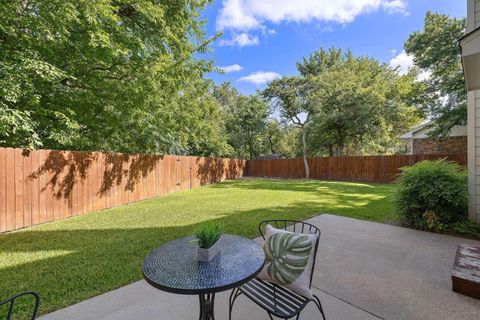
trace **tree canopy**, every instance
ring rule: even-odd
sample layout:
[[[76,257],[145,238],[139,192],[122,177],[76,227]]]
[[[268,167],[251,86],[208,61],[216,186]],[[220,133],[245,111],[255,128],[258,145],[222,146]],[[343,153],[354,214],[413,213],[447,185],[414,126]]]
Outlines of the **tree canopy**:
[[[286,157],[303,156],[308,175],[307,156],[385,154],[402,152],[398,136],[420,121],[424,113],[436,120],[438,134],[446,133],[453,125],[465,123],[466,117],[466,94],[457,41],[465,27],[465,21],[439,14],[427,13],[424,31],[413,33],[405,45],[406,52],[414,57],[415,67],[405,75],[388,65],[370,57],[356,56],[351,52],[336,48],[321,48],[296,63],[298,74],[274,80],[263,90],[250,95],[241,94],[231,83],[216,84],[207,78],[207,73],[216,70],[210,55],[210,45],[219,35],[207,39],[201,13],[211,0],[162,1],[158,0],[81,0],[73,1],[5,0],[0,9],[0,146],[10,147],[156,153],[253,158],[265,156]],[[428,72],[430,76],[421,81],[417,79],[419,72]]]
[[[267,127],[267,121],[269,114],[269,106],[262,98],[257,95],[245,96],[241,94],[227,82],[221,85],[216,87],[213,93],[222,109],[226,129],[227,141],[232,148],[231,153],[232,156],[244,158],[257,158],[262,154],[265,148],[264,142],[265,134]]]
[[[133,1],[129,0],[93,1],[87,0],[69,1],[63,0],[33,1],[6,0],[0,8],[0,108],[0,146],[63,148],[78,150],[100,150],[162,152],[186,152],[190,149],[204,153],[221,154],[226,144],[217,126],[219,113],[209,93],[209,86],[203,79],[205,72],[212,70],[212,62],[197,58],[194,53],[207,51],[209,40],[205,39],[204,21],[200,19],[200,12],[210,2],[205,0],[167,1],[149,0]]]
[[[307,78],[311,83],[312,92],[308,97],[317,108],[309,132],[310,149],[313,154],[321,155],[326,153],[331,156],[371,154],[386,154],[395,152],[398,146],[398,136],[419,122],[419,112],[410,102],[408,98],[414,87],[415,78],[413,74],[402,76],[390,67],[375,60],[367,57],[354,57],[349,51],[343,54],[338,50],[330,50],[327,56],[335,57],[337,63],[321,67],[322,72]],[[321,60],[318,65],[325,64]]]
[[[466,125],[467,115],[467,94],[461,59],[461,54],[458,42],[465,32],[466,26],[466,19],[453,18],[443,14],[428,12],[425,18],[424,30],[415,32],[411,35],[405,44],[405,49],[407,53],[412,55],[416,66],[430,75],[421,82],[417,92],[415,101],[416,105],[425,111],[435,122],[433,134],[439,136],[446,135],[454,125]]]
[[[368,154],[386,154],[400,151],[398,136],[420,121],[421,113],[414,106],[411,97],[415,89],[415,72],[400,76],[397,70],[372,58],[355,56],[349,51],[334,48],[326,49],[322,48],[296,64],[300,76],[282,78],[271,82],[263,94],[270,99],[273,106],[279,109],[281,116],[291,123],[300,126],[306,135],[305,155],[328,155],[332,156]]]
[[[273,106],[279,111],[281,116],[301,130],[302,152],[304,162],[306,179],[310,174],[309,165],[307,159],[307,126],[317,110],[317,105],[309,98],[312,88],[310,78],[298,77],[285,77],[272,81],[264,91],[263,96],[271,100]]]

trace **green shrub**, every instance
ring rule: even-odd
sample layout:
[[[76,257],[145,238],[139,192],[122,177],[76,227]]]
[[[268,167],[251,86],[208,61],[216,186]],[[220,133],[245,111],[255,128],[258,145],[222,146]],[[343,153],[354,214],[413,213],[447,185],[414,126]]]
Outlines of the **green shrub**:
[[[474,222],[467,219],[454,223],[451,227],[451,231],[457,234],[475,238],[480,240],[480,224]]]
[[[221,236],[223,232],[223,228],[219,223],[213,222],[207,222],[194,231],[194,235],[196,239],[194,241],[198,242],[200,248],[209,249]]]
[[[399,185],[398,193],[395,199],[395,204],[399,213],[407,225],[415,228],[437,232],[444,232],[453,231],[453,225],[461,226],[460,222],[466,220],[468,203],[467,176],[466,170],[461,166],[457,164],[443,160],[436,160],[434,161],[423,161],[409,167],[404,167],[397,181]]]

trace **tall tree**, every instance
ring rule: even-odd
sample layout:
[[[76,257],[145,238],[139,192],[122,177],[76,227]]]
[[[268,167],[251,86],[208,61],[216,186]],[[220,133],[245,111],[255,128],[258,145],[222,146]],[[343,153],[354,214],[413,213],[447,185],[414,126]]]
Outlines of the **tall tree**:
[[[318,76],[328,71],[339,68],[346,62],[354,58],[350,50],[345,52],[341,49],[337,49],[334,47],[328,49],[322,48],[315,51],[307,57],[296,63],[298,72],[304,77],[311,76]]]
[[[40,1],[5,0],[0,7],[0,130],[0,146],[64,148],[78,150],[98,150],[160,152],[197,150],[200,144],[216,145],[211,141],[192,141],[202,128],[209,127],[216,133],[221,127],[213,128],[216,122],[210,119],[217,112],[212,110],[212,104],[207,102],[208,86],[202,78],[205,72],[212,70],[212,62],[197,58],[195,53],[207,51],[209,42],[205,37],[204,22],[200,17],[201,11],[210,1],[204,0],[167,1],[151,0],[110,0],[102,1],[80,0],[76,1],[60,0]],[[187,121],[191,133],[186,133],[181,125]],[[221,152],[210,146],[212,153]],[[222,137],[220,133],[210,137]]]
[[[395,146],[394,141],[399,141],[397,136],[418,122],[417,109],[409,103],[408,97],[414,86],[415,74],[401,76],[388,66],[370,58],[360,57],[348,57],[337,67],[323,72],[315,77],[308,78],[313,89],[309,95],[308,99],[317,106],[317,111],[312,121],[309,139],[311,148],[321,154],[326,150],[330,156],[388,153],[390,148]]]
[[[264,97],[268,98],[276,109],[278,109],[282,117],[286,119],[296,126],[300,128],[302,135],[302,146],[305,171],[305,176],[308,180],[310,176],[310,170],[307,155],[307,126],[312,118],[316,110],[316,106],[308,98],[310,82],[301,77],[282,77],[284,78],[273,80],[262,93]]]
[[[467,113],[467,94],[462,66],[460,48],[457,42],[465,32],[466,24],[466,19],[453,18],[443,14],[428,12],[425,18],[424,30],[413,33],[405,44],[405,51],[413,56],[414,64],[422,70],[430,73],[429,77],[421,82],[417,95],[416,103],[428,113],[436,121],[433,134],[439,136],[446,135],[454,125],[466,125]]]
[[[269,114],[269,106],[262,98],[257,95],[245,96],[241,94],[234,88],[232,88],[230,83],[227,82],[215,88],[214,95],[224,111],[224,117],[228,143],[233,149],[233,156],[252,159],[257,158],[261,153],[263,149],[263,139],[267,121]]]
[[[301,138],[297,127],[291,124],[286,123],[275,118],[271,118],[267,123],[265,131],[264,153],[283,157],[291,158],[302,154],[301,146]]]

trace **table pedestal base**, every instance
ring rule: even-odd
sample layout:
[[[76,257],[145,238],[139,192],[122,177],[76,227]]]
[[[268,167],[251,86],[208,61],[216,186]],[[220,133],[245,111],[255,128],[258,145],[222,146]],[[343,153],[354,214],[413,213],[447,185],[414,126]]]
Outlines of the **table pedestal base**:
[[[215,293],[211,294],[209,294],[199,295],[200,311],[199,320],[215,320],[214,313],[214,305]]]

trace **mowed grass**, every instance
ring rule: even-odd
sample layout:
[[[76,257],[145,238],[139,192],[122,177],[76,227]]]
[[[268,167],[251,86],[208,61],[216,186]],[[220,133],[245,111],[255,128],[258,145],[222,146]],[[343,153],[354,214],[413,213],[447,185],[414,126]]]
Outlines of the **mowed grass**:
[[[260,179],[230,181],[140,202],[112,209],[95,212],[6,234],[0,236],[0,300],[16,293],[28,290],[37,291],[41,297],[41,315],[142,279],[141,268],[145,255],[160,244],[188,235],[202,222],[213,220],[220,221],[226,232],[252,238],[257,236],[257,227],[259,222],[266,219],[288,219],[303,220],[322,213],[328,213],[380,222],[397,222],[391,199],[396,189],[395,185],[301,180],[267,180]],[[24,315],[25,305],[21,302],[17,307]]]

